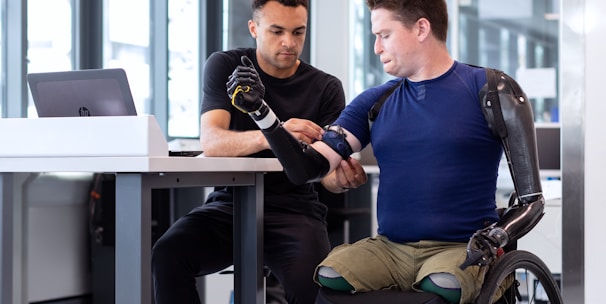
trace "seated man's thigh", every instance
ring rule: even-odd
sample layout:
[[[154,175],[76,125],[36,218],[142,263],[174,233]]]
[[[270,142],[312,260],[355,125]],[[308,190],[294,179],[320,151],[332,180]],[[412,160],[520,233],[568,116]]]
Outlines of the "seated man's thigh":
[[[335,247],[331,252],[317,268],[314,278],[317,278],[317,272],[320,267],[329,267],[338,273],[354,288],[355,292],[366,292],[374,290],[389,289],[398,289],[402,286],[411,286],[414,276],[403,277],[402,273],[405,269],[409,269],[403,273],[413,274],[412,257],[404,260],[402,257],[394,258],[393,253],[383,238],[379,236],[378,238],[369,238],[363,239],[353,244],[346,244]],[[399,262],[405,260],[409,261],[404,264]]]
[[[482,284],[484,268],[477,266],[468,266],[465,270],[461,270],[459,266],[463,263],[466,257],[466,243],[428,242],[429,244],[423,254],[424,261],[418,272],[414,285],[415,289],[423,279],[433,273],[448,273],[454,275],[461,285],[461,303],[471,303],[478,294]]]

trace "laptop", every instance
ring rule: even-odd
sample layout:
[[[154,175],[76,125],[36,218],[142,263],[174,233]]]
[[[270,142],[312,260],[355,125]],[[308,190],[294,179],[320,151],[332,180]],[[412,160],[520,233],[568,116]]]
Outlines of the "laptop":
[[[120,116],[137,115],[130,88],[125,71],[119,68],[113,69],[96,69],[35,73],[28,74],[27,78],[34,103],[39,117],[66,117],[89,116]]]

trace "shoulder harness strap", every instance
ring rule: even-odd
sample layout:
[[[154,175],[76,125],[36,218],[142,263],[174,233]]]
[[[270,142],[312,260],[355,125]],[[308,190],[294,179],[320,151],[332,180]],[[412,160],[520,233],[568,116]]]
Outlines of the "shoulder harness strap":
[[[371,127],[372,126],[372,122],[376,119],[379,113],[382,106],[386,100],[395,90],[398,87],[404,82],[404,78],[402,80],[398,82],[387,90],[387,91],[383,93],[383,94],[371,108],[368,113],[368,118],[370,122]]]
[[[491,68],[485,68],[488,88],[488,91],[485,106],[492,109],[493,114],[495,121],[495,125],[497,133],[501,139],[507,138],[507,131],[504,120],[499,97],[497,83],[498,85],[498,78],[501,71],[496,70]]]

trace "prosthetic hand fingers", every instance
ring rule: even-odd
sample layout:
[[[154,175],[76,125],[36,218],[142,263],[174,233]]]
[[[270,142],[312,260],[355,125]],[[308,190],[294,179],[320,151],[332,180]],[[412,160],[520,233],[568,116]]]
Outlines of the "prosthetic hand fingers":
[[[248,114],[259,112],[263,108],[264,103],[260,96],[256,93],[238,86],[232,95],[232,99],[231,101],[232,105],[242,112]]]
[[[258,76],[254,70],[248,67],[238,66],[228,78],[228,82],[225,84],[229,91],[233,91],[238,86],[248,86],[254,88],[258,90],[261,82]]]
[[[237,80],[232,83],[228,83],[228,96],[230,96],[232,105],[242,112],[247,113],[255,112],[259,111],[264,103],[262,99],[264,93],[264,89],[258,89],[257,85],[251,84],[248,80],[242,81]]]
[[[238,78],[244,83],[248,83],[249,81],[251,87],[255,90],[261,91],[261,96],[263,96],[265,88],[261,80],[259,75],[252,62],[247,56],[242,56],[241,59],[242,65],[237,67],[236,70]]]
[[[241,83],[242,84],[247,84],[251,85],[256,84],[259,80],[260,82],[259,77],[255,69],[253,68],[241,66],[237,66],[229,77],[230,82],[231,81],[237,81]]]
[[[265,88],[260,78],[251,61],[245,55],[242,58],[243,65],[237,66],[228,78],[228,82],[226,84],[228,96],[231,98],[232,105],[242,112],[247,113],[255,112],[260,110],[263,104],[262,98],[263,98],[265,92]]]
[[[242,56],[241,59],[241,61],[242,65],[253,68],[254,70],[254,65],[251,59],[246,56]]]

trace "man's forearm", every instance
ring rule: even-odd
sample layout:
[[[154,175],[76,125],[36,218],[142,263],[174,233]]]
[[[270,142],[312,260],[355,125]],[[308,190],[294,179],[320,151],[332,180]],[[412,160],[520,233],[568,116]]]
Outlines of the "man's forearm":
[[[218,129],[210,132],[200,138],[204,155],[211,157],[237,157],[250,155],[264,150],[269,149],[269,144],[260,130],[242,131],[222,130]]]

